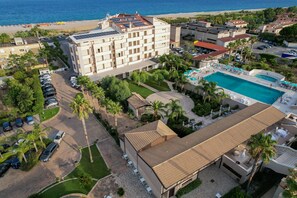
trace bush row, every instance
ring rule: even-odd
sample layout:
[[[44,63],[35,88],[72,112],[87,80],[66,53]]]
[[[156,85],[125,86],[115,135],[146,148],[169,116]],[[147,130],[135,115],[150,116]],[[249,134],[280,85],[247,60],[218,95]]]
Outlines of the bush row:
[[[36,75],[34,75],[33,78],[34,81],[32,86],[33,90],[34,97],[35,101],[34,100],[34,105],[33,109],[34,113],[41,113],[44,108],[44,98],[39,79],[40,78]]]
[[[95,116],[98,120],[105,128],[114,139],[119,146],[120,144],[120,143],[117,130],[112,127],[108,122],[107,120],[103,120],[101,114],[97,113],[94,113]]]

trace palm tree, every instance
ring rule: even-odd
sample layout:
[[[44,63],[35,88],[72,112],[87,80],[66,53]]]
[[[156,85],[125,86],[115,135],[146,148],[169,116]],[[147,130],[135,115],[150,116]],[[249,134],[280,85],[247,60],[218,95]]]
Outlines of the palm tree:
[[[174,120],[177,121],[182,117],[183,117],[185,112],[184,111],[181,105],[180,106],[180,102],[176,99],[177,100],[169,99],[172,101],[166,105],[167,109],[167,116],[170,120]]]
[[[36,143],[39,138],[39,136],[38,136],[34,133],[30,132],[32,133],[30,133],[27,135],[26,140],[28,140],[31,144],[32,142],[36,152],[38,152],[37,144]]]
[[[183,91],[184,86],[188,81],[185,75],[181,74],[180,74],[178,79],[177,80],[177,84],[179,84],[181,88],[181,91]]]
[[[40,125],[41,124],[36,124],[35,122],[32,132],[33,133],[38,137],[40,141],[42,146],[45,147],[45,145],[43,141],[43,138],[47,137],[47,132],[50,128],[49,127],[42,129]]]
[[[30,146],[27,141],[22,141],[24,142],[19,143],[17,147],[18,148],[14,148],[13,152],[16,152],[20,161],[22,161],[23,158],[24,160],[27,164],[27,159],[25,155],[26,152],[30,150]]]
[[[245,63],[248,56],[249,58],[252,54],[252,52],[251,48],[246,46],[244,49],[244,58],[243,59]]]
[[[296,198],[297,196],[297,168],[293,168],[295,169],[290,170],[290,176],[289,174],[286,178],[286,187],[282,195],[283,195],[284,198]]]
[[[108,100],[107,103],[107,111],[112,114],[114,115],[114,119],[115,127],[117,127],[117,114],[119,114],[122,110],[122,105],[121,107],[120,103],[112,101],[113,100]]]
[[[164,77],[161,70],[157,70],[155,71],[154,71],[152,75],[152,79],[157,82],[158,82],[159,86],[160,84],[164,79]]]
[[[97,99],[101,105],[102,105],[105,98],[105,92],[103,88],[101,87],[96,86],[92,91],[92,93],[91,91],[93,97]]]
[[[39,53],[38,56],[44,60],[45,60],[47,67],[48,65],[48,59],[50,55],[50,52],[49,51],[46,47],[44,48],[39,49]]]
[[[164,110],[165,106],[164,103],[161,102],[161,101],[157,101],[157,100],[153,102],[150,108],[153,112],[154,121],[155,120],[157,120],[160,115],[162,118],[162,114],[159,112],[165,112],[165,108]]]
[[[230,42],[227,46],[228,52],[229,50],[228,64],[230,63],[231,59],[231,55],[235,49],[236,47],[236,46],[235,42]]]
[[[89,113],[93,112],[92,111],[92,109],[90,105],[87,100],[86,100],[82,94],[77,94],[74,99],[70,105],[71,109],[73,110],[73,112],[82,122],[84,133],[88,148],[89,152],[90,160],[91,163],[93,163],[93,159],[90,147],[89,140],[86,127],[85,120],[85,119],[89,117]]]
[[[77,82],[79,86],[80,85],[82,89],[82,93],[84,94],[84,90],[90,82],[90,78],[87,76],[80,76],[77,78]]]
[[[2,152],[6,151],[5,150],[3,145],[0,145],[0,156],[3,160]]]
[[[255,36],[251,36],[249,40],[251,44],[251,49],[253,49],[254,42],[255,44],[258,40],[259,39]]]
[[[270,134],[265,134],[262,132],[255,135],[253,135],[248,143],[249,148],[250,146],[249,153],[254,160],[254,163],[252,169],[251,174],[249,178],[248,183],[246,190],[247,192],[248,190],[251,182],[257,170],[258,164],[261,159],[264,163],[268,163],[272,157],[276,156],[276,151],[275,146],[277,142],[274,140],[272,140],[272,135]]]

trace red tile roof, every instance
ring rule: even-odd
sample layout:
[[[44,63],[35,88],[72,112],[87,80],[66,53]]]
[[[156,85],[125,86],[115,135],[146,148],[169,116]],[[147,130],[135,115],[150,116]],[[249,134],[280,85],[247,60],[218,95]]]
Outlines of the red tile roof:
[[[248,23],[242,20],[231,20],[229,21],[228,22],[235,24],[233,25],[246,24]]]
[[[202,48],[214,50],[214,51],[225,50],[225,48],[221,46],[215,44],[199,41],[193,45],[197,46],[195,47],[200,47]]]
[[[192,59],[198,61],[203,60],[210,57],[215,57],[225,53],[228,51],[225,47],[219,46],[215,44],[208,43],[206,42],[199,41],[193,45],[197,46],[195,47],[200,47],[208,49],[214,50],[214,51],[208,54],[204,54],[193,57],[195,58]]]
[[[246,34],[241,34],[243,35],[238,35],[233,37],[229,37],[221,38],[219,40],[224,42],[228,42],[237,40],[242,39],[249,38],[250,36]]]

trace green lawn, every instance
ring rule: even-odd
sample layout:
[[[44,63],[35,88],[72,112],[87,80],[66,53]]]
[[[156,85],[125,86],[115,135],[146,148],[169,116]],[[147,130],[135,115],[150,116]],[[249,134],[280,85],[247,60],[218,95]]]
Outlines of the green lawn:
[[[110,172],[107,167],[96,146],[97,145],[92,145],[91,148],[92,153],[94,162],[90,163],[89,157],[88,148],[86,148],[82,149],[82,156],[81,160],[78,165],[65,179],[75,178],[83,173],[90,175],[91,177],[96,179],[100,179],[110,174]],[[96,181],[92,181],[92,184],[88,186],[82,186],[78,179],[74,179],[76,180],[72,180],[61,183],[47,190],[40,194],[39,195],[40,197],[45,198],[58,198],[64,195],[70,194],[73,193],[79,193],[88,194],[88,193],[92,188],[95,185]]]
[[[77,178],[76,180],[72,180],[61,183],[51,188],[38,196],[41,198],[58,198],[65,195],[73,193],[81,193],[87,195],[88,193],[92,188],[95,185],[96,181],[92,181],[92,184],[89,186],[85,187],[80,184]]]
[[[92,145],[91,148],[92,153],[94,162],[92,163],[90,163],[88,148],[86,148],[82,149],[82,157],[80,162],[79,163],[79,164],[65,179],[77,177],[82,172],[87,174],[91,176],[96,179],[99,179],[104,177],[110,174],[110,172],[107,167],[105,163],[96,146],[97,145]]]
[[[156,82],[151,78],[150,78],[144,83],[147,84],[149,86],[154,88],[160,91],[170,91],[170,89],[167,83],[163,81],[159,84],[160,83]]]
[[[39,114],[40,118],[41,123],[42,122],[47,120],[55,116],[59,111],[59,107],[55,107],[55,108],[43,110],[43,112]]]
[[[128,81],[127,82],[129,83],[129,87],[131,92],[135,92],[139,94],[144,98],[146,98],[150,95],[154,93],[154,92],[149,89],[146,88],[142,86],[137,86],[139,85],[132,83],[134,82]]]

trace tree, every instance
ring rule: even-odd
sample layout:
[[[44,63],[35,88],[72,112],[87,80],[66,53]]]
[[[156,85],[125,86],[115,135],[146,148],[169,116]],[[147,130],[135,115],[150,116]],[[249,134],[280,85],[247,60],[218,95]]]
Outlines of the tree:
[[[10,43],[11,39],[9,35],[5,33],[1,33],[3,34],[0,34],[0,44],[9,43]]]
[[[5,150],[3,145],[0,145],[0,156],[3,160],[2,152],[6,151]]]
[[[13,152],[16,152],[20,161],[22,161],[24,158],[24,160],[27,164],[26,152],[30,150],[30,146],[26,140],[22,142],[18,144],[19,145],[15,148],[14,148]]]
[[[295,169],[290,170],[290,176],[289,174],[286,178],[286,187],[282,195],[283,195],[284,198],[296,198],[297,196],[297,168],[293,168]]]
[[[131,91],[130,91],[128,82],[121,80],[115,77],[111,77],[109,76],[104,78],[103,78],[101,82],[101,86],[104,90],[106,94],[106,96],[113,100],[113,101],[122,102],[126,100],[127,98],[131,96]]]
[[[270,134],[265,134],[262,132],[257,134],[253,135],[248,143],[249,148],[250,146],[249,153],[254,160],[254,161],[251,173],[248,182],[246,190],[248,191],[249,187],[254,176],[257,170],[258,164],[261,159],[264,163],[268,163],[272,157],[276,156],[276,151],[275,146],[277,142],[274,140],[272,140],[272,135]]]
[[[40,125],[41,124],[36,124],[35,122],[34,127],[32,131],[32,135],[33,133],[35,137],[39,138],[40,142],[40,145],[43,147],[45,147],[45,145],[43,141],[43,138],[47,137],[47,131],[51,128],[46,128],[42,129]],[[35,141],[37,141],[36,139]]]
[[[131,74],[131,77],[130,77],[132,81],[138,85],[140,85],[140,83],[143,83],[147,81],[148,77],[149,76],[147,72],[143,71],[139,72],[135,71]]]
[[[151,77],[152,77],[153,80],[157,82],[158,82],[159,86],[162,81],[163,83],[164,77],[161,70],[157,70],[153,72]]]
[[[185,75],[181,74],[180,74],[177,80],[176,84],[177,84],[181,87],[181,91],[183,91],[184,86],[188,81]]]
[[[249,39],[249,41],[251,45],[251,49],[253,49],[254,44],[258,41],[258,37],[254,36],[251,36]]]
[[[166,105],[167,109],[167,116],[170,120],[174,120],[177,121],[181,118],[183,117],[185,112],[183,110],[182,106],[181,106],[179,101],[177,100],[170,99],[171,102]]]
[[[230,42],[227,46],[228,52],[229,52],[228,63],[229,64],[231,60],[231,55],[235,49],[236,48],[236,44],[234,42]]]
[[[276,19],[276,13],[274,9],[273,8],[269,8],[264,10],[264,14],[265,20],[267,23],[272,22]]]
[[[80,76],[77,78],[77,82],[79,86],[80,84],[82,91],[83,95],[84,93],[85,87],[86,89],[89,83],[90,85],[90,78],[87,76]]]
[[[93,112],[92,111],[92,109],[90,105],[87,100],[86,100],[82,94],[77,94],[74,99],[71,103],[70,106],[73,111],[74,114],[82,121],[83,129],[89,152],[90,162],[93,163],[93,159],[90,147],[88,135],[86,127],[85,120],[86,119],[89,117],[89,113]]]
[[[163,103],[160,101],[155,100],[151,105],[151,107],[149,107],[153,112],[154,121],[155,120],[157,120],[159,116],[162,117],[162,116],[161,112],[165,112],[165,107],[164,103]]]
[[[92,96],[98,100],[101,105],[102,105],[102,103],[105,99],[105,91],[100,87],[96,86],[92,91]]]
[[[114,119],[115,127],[117,127],[117,114],[119,114],[122,110],[122,105],[121,107],[120,103],[112,101],[113,100],[107,100],[107,104],[106,106],[107,112],[108,112],[114,115]]]
[[[280,31],[280,35],[288,41],[297,41],[297,24],[287,27],[284,28]]]

